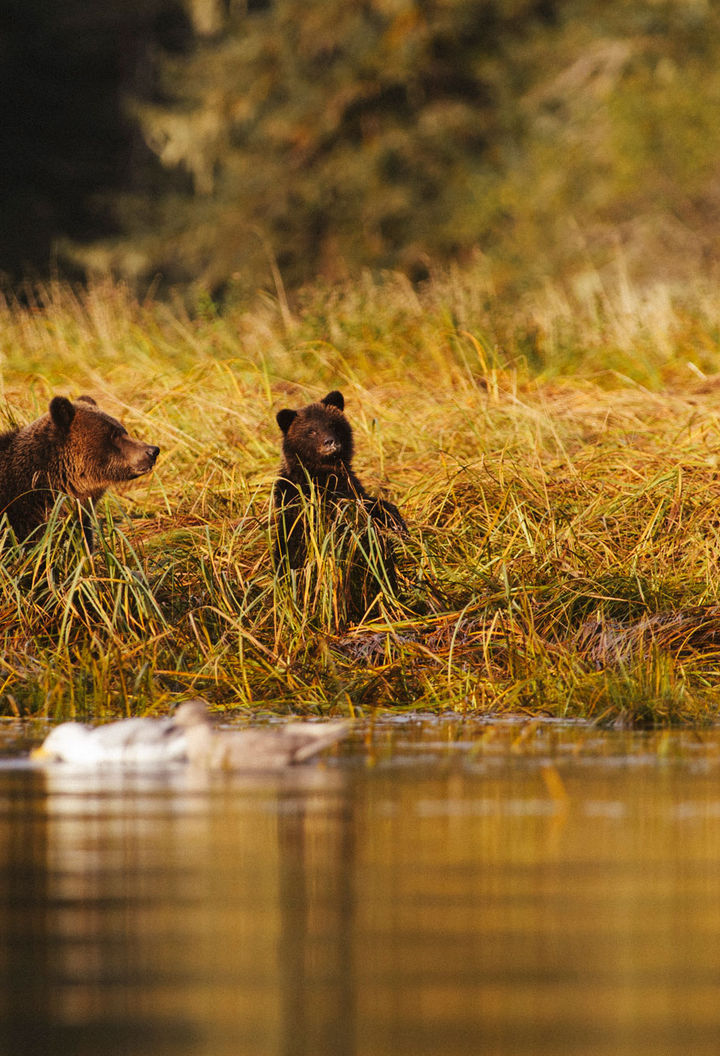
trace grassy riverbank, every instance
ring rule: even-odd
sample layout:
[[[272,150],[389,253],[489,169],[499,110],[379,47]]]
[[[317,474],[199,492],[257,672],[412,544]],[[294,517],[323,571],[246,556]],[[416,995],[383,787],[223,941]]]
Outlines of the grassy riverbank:
[[[438,275],[418,293],[401,278],[365,279],[343,290],[311,289],[290,309],[281,298],[221,314],[210,304],[192,320],[179,305],[135,301],[120,287],[99,286],[77,297],[66,287],[45,288],[30,305],[1,307],[2,398],[9,421],[26,422],[44,411],[53,393],[90,394],[139,436],[163,448],[154,476],[104,500],[99,509],[100,542],[92,559],[68,530],[53,531],[27,555],[8,550],[0,572],[1,710],[7,714],[90,717],[161,711],[188,693],[201,693],[220,706],[342,715],[378,707],[518,711],[628,722],[714,722],[720,703],[720,479],[720,293],[700,290],[675,299],[665,288],[641,295],[617,275],[603,283],[596,275],[573,297],[555,290],[508,308],[495,303],[490,276],[478,265],[472,272]],[[405,513],[411,536],[399,544],[400,598],[387,598],[364,623],[348,625],[328,575],[299,585],[295,595],[274,578],[269,553],[268,499],[280,455],[275,411],[304,403],[341,388],[356,438],[356,469],[370,491],[382,489]]]

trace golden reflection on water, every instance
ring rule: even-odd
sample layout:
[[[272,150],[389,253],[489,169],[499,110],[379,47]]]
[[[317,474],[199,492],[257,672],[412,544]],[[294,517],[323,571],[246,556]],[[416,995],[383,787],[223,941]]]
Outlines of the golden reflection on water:
[[[274,778],[206,777],[181,768],[159,774],[6,766],[0,769],[0,973],[0,1052],[19,1056],[111,1053],[138,1056],[406,1056],[562,1054],[630,1056],[716,1053],[720,1036],[720,733],[636,735],[532,723],[485,726],[455,721],[377,722],[324,764]]]

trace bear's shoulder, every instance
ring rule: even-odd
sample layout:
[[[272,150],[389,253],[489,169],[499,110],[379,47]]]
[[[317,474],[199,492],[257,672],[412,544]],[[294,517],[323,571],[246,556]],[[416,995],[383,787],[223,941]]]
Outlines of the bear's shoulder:
[[[12,446],[19,433],[19,428],[14,428],[1,433],[0,434],[0,453],[8,451]]]

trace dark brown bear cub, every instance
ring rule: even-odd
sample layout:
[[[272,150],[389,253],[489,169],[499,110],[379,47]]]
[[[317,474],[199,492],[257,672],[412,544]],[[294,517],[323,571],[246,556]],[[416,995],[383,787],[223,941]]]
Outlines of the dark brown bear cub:
[[[320,401],[298,410],[284,409],[277,414],[277,422],[283,434],[283,460],[273,494],[276,517],[276,535],[275,554],[276,566],[297,569],[307,561],[308,505],[315,498],[319,503],[323,519],[330,522],[344,502],[351,501],[365,516],[366,524],[402,532],[407,530],[402,516],[396,506],[380,498],[370,497],[352,469],[353,447],[352,428],[344,413],[344,399],[340,391],[332,391]],[[381,539],[383,565],[390,587],[397,588],[392,547]]]
[[[132,438],[121,423],[99,409],[92,397],[82,396],[75,403],[61,395],[51,399],[48,412],[26,426],[10,430],[0,435],[0,513],[5,513],[18,540],[24,540],[46,521],[59,493],[67,494],[82,504],[99,499],[110,484],[129,481],[147,473],[152,469],[159,453],[159,448]],[[87,539],[91,538],[89,521],[83,516],[83,525]]]

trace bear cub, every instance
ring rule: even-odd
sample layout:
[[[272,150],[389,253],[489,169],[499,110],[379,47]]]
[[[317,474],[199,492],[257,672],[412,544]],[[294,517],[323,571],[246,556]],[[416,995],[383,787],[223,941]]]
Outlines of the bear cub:
[[[121,422],[100,410],[92,397],[82,396],[74,402],[62,396],[55,396],[50,402],[48,412],[26,426],[12,429],[0,435],[0,514],[5,513],[18,540],[23,541],[46,522],[59,492],[85,503],[98,500],[111,484],[129,481],[152,471],[160,449],[131,437]],[[83,516],[83,527],[87,540],[91,542],[90,520]]]
[[[277,422],[283,434],[282,447],[283,458],[279,476],[274,485],[273,500],[276,513],[275,565],[297,569],[303,566],[307,558],[306,526],[304,513],[312,492],[319,498],[323,515],[330,518],[343,500],[350,500],[362,507],[370,521],[384,528],[404,533],[408,529],[396,505],[369,495],[352,469],[353,447],[353,432],[344,410],[344,397],[335,389],[319,401],[298,410],[284,409],[277,413]],[[384,565],[391,587],[397,588],[392,548],[386,544],[383,548]]]

